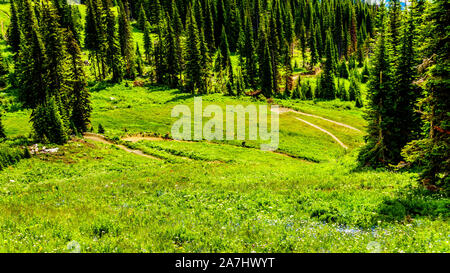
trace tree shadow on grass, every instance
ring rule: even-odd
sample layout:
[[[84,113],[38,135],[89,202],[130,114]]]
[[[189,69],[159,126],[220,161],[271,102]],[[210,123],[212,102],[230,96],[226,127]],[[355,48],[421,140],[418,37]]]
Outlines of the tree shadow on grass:
[[[184,101],[191,98],[194,98],[195,96],[191,94],[183,93],[179,93],[181,94],[171,99],[166,101],[166,103],[171,103],[175,102]]]
[[[379,221],[384,222],[406,222],[411,220],[416,217],[428,217],[432,219],[439,218],[450,218],[450,201],[449,197],[444,191],[434,192],[427,189],[418,182],[412,184],[399,190],[393,197],[385,197],[376,210],[371,221],[375,224]],[[399,169],[395,167],[390,168],[382,167],[374,169],[366,166],[353,166],[349,173],[381,172],[392,171],[399,172],[420,173],[420,169],[414,168],[405,168]]]
[[[416,217],[445,218],[450,217],[450,199],[442,193],[436,192],[431,192],[420,186],[414,187],[410,186],[400,191],[395,197],[386,197],[380,205],[374,217],[379,221],[389,222],[409,220]]]
[[[91,92],[99,92],[111,87],[115,86],[117,84],[115,83],[114,83],[106,81],[101,81],[103,82],[98,82],[94,83],[88,87]]]

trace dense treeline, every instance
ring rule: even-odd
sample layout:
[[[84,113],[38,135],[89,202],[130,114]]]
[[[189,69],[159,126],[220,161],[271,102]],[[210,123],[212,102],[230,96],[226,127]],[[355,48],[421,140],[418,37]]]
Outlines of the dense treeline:
[[[289,96],[294,88],[292,60],[294,49],[298,49],[302,55],[302,65],[311,71],[316,65],[321,63],[323,57],[330,56],[330,65],[326,66],[319,93],[309,96],[331,100],[337,97],[348,98],[335,89],[334,77],[338,72],[338,64],[342,63],[348,77],[347,61],[352,58],[353,69],[357,61],[362,66],[368,51],[367,42],[373,33],[373,18],[375,7],[360,1],[317,1],[295,0],[288,1],[232,0],[174,0],[170,1],[142,0],[130,2],[129,10],[132,17],[137,20],[137,26],[146,33],[153,32],[157,34],[153,57],[155,68],[155,79],[159,83],[182,87],[185,91],[194,93],[219,92],[225,91],[230,94],[240,94],[246,89],[260,90],[264,96],[269,97],[282,94]],[[231,53],[239,54],[239,63],[234,65],[229,57]],[[152,41],[146,43],[145,52],[151,52]],[[146,61],[151,62],[149,55]],[[302,91],[299,85],[298,94]],[[146,21],[151,23],[146,27]],[[301,93],[299,98],[305,97]],[[150,35],[145,36],[150,39]]]
[[[75,25],[76,20],[72,13],[72,9],[65,0],[44,1],[37,3],[30,0],[13,0],[11,4],[11,23],[8,35],[8,40],[14,54],[15,64],[14,80],[11,84],[19,86],[19,97],[26,107],[33,109],[31,119],[36,136],[39,140],[46,140],[56,143],[63,143],[68,139],[68,134],[87,131],[91,109],[81,54],[79,30]]]
[[[68,5],[65,0],[12,0],[8,42],[14,54],[15,71],[9,77],[10,84],[20,88],[19,97],[26,107],[33,109],[31,120],[38,139],[64,144],[70,134],[88,131],[91,108],[84,66],[89,67],[94,80],[118,83],[140,77],[194,94],[221,92],[229,95],[260,94],[266,97],[354,101],[357,107],[364,107],[361,85],[367,83],[367,119],[369,123],[367,141],[359,156],[360,164],[374,167],[394,165],[405,159],[424,169],[423,183],[448,189],[449,148],[448,143],[448,70],[448,0],[414,0],[404,9],[399,0],[394,0],[376,5],[364,1],[342,0],[128,0],[85,0],[86,16],[84,21],[77,5]],[[305,81],[295,72],[301,66],[301,70],[316,77],[316,82]],[[138,30],[144,34],[142,52],[132,33]],[[6,83],[5,76],[8,72],[0,58],[0,82]],[[82,49],[88,53],[88,61],[83,59]],[[349,79],[350,85],[348,89],[341,79]],[[299,53],[301,62],[292,61]]]
[[[384,166],[397,164],[404,158],[422,168],[421,181],[430,189],[444,188],[448,194],[450,185],[448,175],[450,163],[449,129],[448,116],[450,106],[448,74],[450,70],[449,57],[449,46],[450,2],[446,0],[437,1],[413,0],[407,9],[402,10],[400,0],[390,0],[388,11],[382,1],[376,20],[377,30],[375,51],[371,61],[371,67],[368,90],[368,103],[367,119],[369,123],[367,143],[359,155],[360,163],[372,166]]]

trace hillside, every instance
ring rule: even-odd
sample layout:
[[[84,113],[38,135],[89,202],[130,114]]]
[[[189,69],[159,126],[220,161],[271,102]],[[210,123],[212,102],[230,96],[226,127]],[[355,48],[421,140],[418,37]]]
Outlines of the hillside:
[[[375,8],[363,2],[353,5],[346,1],[339,4],[343,14],[350,13],[341,23],[366,42],[343,49],[344,42],[333,40],[331,31],[323,31],[323,51],[314,64],[314,44],[301,46],[302,38],[295,38],[285,46],[279,43],[279,62],[271,50],[273,42],[265,32],[273,31],[273,26],[261,27],[255,44],[263,41],[263,50],[258,60],[257,83],[252,83],[249,60],[253,55],[239,46],[244,38],[224,21],[224,30],[214,34],[223,41],[206,45],[208,34],[193,27],[196,20],[189,9],[173,8],[179,1],[162,3],[160,9],[180,12],[180,37],[172,27],[173,13],[155,24],[153,11],[146,17],[134,3],[99,1],[107,31],[114,29],[123,34],[104,35],[105,41],[115,36],[105,48],[94,46],[89,20],[98,27],[94,4],[69,6],[75,24],[64,29],[57,12],[57,1],[47,7],[28,0],[17,0],[25,13],[28,2],[53,16],[38,23],[62,32],[61,41],[42,27],[42,35],[55,42],[39,38],[46,50],[63,41],[66,56],[52,63],[52,54],[42,58],[62,71],[44,65],[40,85],[22,75],[37,76],[29,69],[38,61],[26,63],[27,46],[15,53],[9,40],[1,40],[0,49],[9,74],[0,95],[0,127],[5,129],[0,144],[0,252],[89,252],[206,253],[229,252],[261,253],[314,252],[450,252],[449,200],[444,191],[429,191],[417,182],[422,175],[420,167],[403,161],[382,166],[361,165],[359,155],[373,124],[367,118],[373,99],[371,85],[366,79],[374,39],[366,28],[375,23]],[[268,116],[279,115],[279,143],[275,151],[264,151],[259,147],[268,141],[250,139],[250,131],[245,131],[245,140],[176,140],[171,129],[178,118],[172,116],[173,108],[182,105],[195,112],[194,100],[202,98],[202,110],[215,105],[226,113],[227,106],[280,106]],[[190,69],[194,56],[171,61],[170,43],[178,44],[183,52],[195,55],[189,45],[192,37],[199,38],[198,54],[206,47],[211,62],[197,79]],[[316,27],[327,21],[325,12],[308,26],[295,21],[302,9],[278,4],[280,14],[273,17],[294,13],[292,22],[309,37]],[[0,24],[10,26],[11,4],[0,4]],[[261,7],[269,23],[278,1],[269,1],[273,6]],[[194,1],[193,13],[201,13],[211,1]],[[273,66],[264,75],[263,69],[270,60],[280,70],[273,74]],[[113,55],[120,59],[120,74],[110,59]],[[249,117],[245,124],[263,126],[261,119],[254,121]],[[219,134],[226,135],[227,122],[223,119]],[[357,26],[352,27],[352,12],[358,15]],[[191,118],[188,131],[194,134],[195,122]],[[225,5],[225,14],[232,16],[234,9]],[[59,74],[70,80],[60,83],[56,80]],[[78,36],[65,33],[72,28],[78,30]],[[125,35],[133,43],[120,45]],[[171,70],[179,60],[184,66]],[[153,49],[148,56],[149,38]],[[136,1],[145,4],[152,5],[153,1]],[[203,117],[203,125],[212,117]],[[133,57],[126,55],[131,47]],[[229,50],[221,50],[225,43]]]

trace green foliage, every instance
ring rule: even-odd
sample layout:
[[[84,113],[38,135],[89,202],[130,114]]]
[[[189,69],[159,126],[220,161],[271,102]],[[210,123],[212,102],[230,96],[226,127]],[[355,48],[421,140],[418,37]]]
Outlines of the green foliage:
[[[98,133],[100,134],[104,134],[105,132],[105,130],[103,126],[101,125],[103,124],[99,124],[98,127]]]
[[[341,63],[339,67],[339,77],[347,79],[349,78],[349,72],[348,68],[347,63],[344,58],[344,60]]]
[[[144,30],[144,55],[145,53],[147,63],[151,64],[151,56],[153,53],[153,42],[151,36],[151,26],[149,22],[146,22]]]
[[[24,158],[24,151],[21,149],[17,147],[12,147],[9,145],[4,143],[0,143],[0,171],[1,171],[7,167],[14,164],[18,162],[23,158]]]
[[[69,84],[71,90],[70,95],[70,104],[71,108],[70,121],[73,131],[81,133],[87,131],[90,122],[90,118],[92,107],[90,100],[90,95],[88,91],[85,72],[81,54],[81,50],[77,42],[70,32],[66,37],[66,43],[67,51],[70,57],[70,67],[68,84]]]
[[[294,90],[293,91],[292,95],[292,99],[302,99],[304,96],[302,92],[303,87],[302,86],[301,82],[298,82]]]
[[[19,21],[17,7],[17,2],[13,1],[11,1],[10,6],[10,26],[8,30],[8,42],[12,49],[13,53],[18,53],[20,49],[20,34]]]
[[[146,12],[145,11],[142,4],[140,6],[138,18],[137,23],[138,28],[143,31],[147,22]]]
[[[121,47],[120,49],[118,34],[116,26],[116,20],[114,15],[111,9],[112,7],[110,0],[103,0],[103,11],[105,15],[105,23],[107,30],[107,35],[106,39],[107,43],[106,56],[106,62],[112,73],[111,81],[115,83],[120,83],[123,79],[124,74],[123,67],[123,60],[121,54]]]
[[[1,53],[0,54],[0,87],[6,87],[8,83],[8,80],[9,68],[5,62],[3,57]]]
[[[136,78],[135,63],[135,55],[134,40],[130,23],[128,15],[122,2],[120,2],[119,10],[118,29],[118,34],[120,46],[125,65],[125,78],[132,80]]]
[[[327,35],[326,59],[325,67],[323,72],[320,77],[320,81],[318,97],[319,98],[331,100],[336,98],[335,75],[335,68],[336,64],[334,58],[335,53],[333,44],[330,32],[328,32]]]
[[[6,135],[2,120],[2,114],[0,111],[0,139],[5,138],[6,138]]]
[[[185,58],[186,62],[186,84],[185,89],[195,95],[197,88],[201,94],[207,93],[205,87],[206,87],[205,80],[202,76],[203,70],[201,63],[200,40],[199,33],[196,21],[194,16],[190,13],[186,29],[187,29],[186,50],[186,54]]]
[[[381,252],[446,252],[448,248],[448,144],[448,41],[445,4],[412,1],[411,9],[400,9],[398,4],[386,14],[384,2],[378,7],[359,1],[202,1],[114,1],[114,8],[110,0],[87,0],[85,5],[71,7],[64,1],[13,0],[13,5],[3,4],[10,12],[7,36],[13,57],[7,48],[3,53],[5,66],[0,71],[18,91],[21,102],[17,101],[15,89],[7,88],[0,95],[6,113],[0,119],[0,135],[5,132],[9,138],[31,133],[27,120],[30,113],[35,136],[41,141],[60,144],[60,152],[31,155],[18,146],[29,145],[20,141],[0,143],[0,169],[16,164],[0,172],[0,220],[3,252],[64,252],[77,241],[82,252],[368,252],[370,243],[376,241]],[[261,141],[187,142],[170,141],[170,110],[178,103],[193,107],[193,94],[203,94],[204,105],[262,104],[271,96],[275,103],[305,113],[283,112],[280,116],[280,144],[277,153],[259,152]],[[359,157],[361,163],[375,167],[398,163],[406,139],[425,137],[408,144],[401,155],[414,167],[401,172],[355,168],[355,149],[362,145],[363,133],[368,123],[368,135]],[[65,143],[69,135],[84,132],[95,127],[116,145],[76,141]],[[332,133],[350,148],[346,151],[325,133],[298,120],[309,122]],[[424,114],[423,131],[417,128],[421,123],[412,115],[415,106]],[[436,193],[431,194],[414,185],[417,175],[414,170],[419,170],[422,184]],[[127,135],[149,136],[136,143],[120,140]],[[243,96],[246,88],[261,92],[259,99]],[[121,84],[122,78],[134,79],[138,74],[141,78],[134,83]],[[302,79],[290,95],[292,78]],[[365,103],[368,111],[364,121],[360,109]],[[182,85],[187,94],[167,87]],[[417,106],[413,105],[422,90],[424,97]],[[217,70],[212,72],[212,56],[216,58]],[[370,67],[364,59],[368,54],[372,57]],[[370,43],[374,38],[376,43],[374,55]],[[139,47],[144,48],[145,63],[142,59]],[[420,66],[418,58],[431,61]],[[161,86],[151,86],[155,78]],[[286,97],[279,95],[284,85]],[[84,57],[81,46],[90,53]],[[132,20],[137,20],[136,28],[131,27]],[[137,150],[128,154],[123,148]],[[292,72],[292,62],[299,68]],[[78,221],[68,221],[75,214]],[[351,125],[351,129],[335,122]],[[156,158],[143,157],[141,152]],[[32,184],[34,194],[28,194]],[[83,66],[90,68],[86,75]],[[211,93],[215,91],[233,96]]]
[[[32,115],[31,120],[36,136],[37,140],[44,142],[48,141],[52,143],[61,144],[65,143],[68,140],[67,129],[65,126],[59,110],[54,98],[52,98],[47,100],[47,102],[38,106],[34,111]]]
[[[377,42],[374,56],[372,60],[372,69],[370,74],[368,100],[369,98],[368,110],[366,118],[369,122],[368,131],[368,135],[366,139],[367,144],[361,151],[359,159],[362,164],[366,165],[377,166],[391,164],[397,164],[400,160],[400,150],[402,147],[397,147],[395,131],[397,130],[393,122],[396,115],[395,110],[395,104],[396,96],[393,89],[393,81],[391,57],[391,49],[389,44],[386,39],[386,34],[384,30],[381,30]]]

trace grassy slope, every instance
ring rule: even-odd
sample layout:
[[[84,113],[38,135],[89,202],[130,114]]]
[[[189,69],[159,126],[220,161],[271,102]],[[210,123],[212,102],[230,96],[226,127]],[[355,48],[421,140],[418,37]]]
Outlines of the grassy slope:
[[[71,142],[54,155],[34,157],[0,172],[0,216],[2,251],[67,251],[66,245],[73,240],[80,243],[82,252],[139,252],[143,251],[174,252],[244,251],[271,252],[307,251],[320,252],[370,251],[369,243],[375,241],[382,251],[449,251],[447,219],[428,216],[416,216],[414,222],[404,222],[406,211],[402,215],[401,190],[414,183],[414,174],[379,171],[351,172],[354,165],[353,153],[344,156],[342,149],[326,135],[305,126],[294,119],[295,113],[281,114],[281,149],[290,150],[298,156],[311,157],[325,162],[319,164],[224,143],[155,141],[141,141],[130,146],[161,157],[166,160],[153,160],[126,153],[111,146],[95,143]],[[191,105],[193,98],[177,91],[158,88],[134,88],[122,86],[112,86],[92,92],[94,105],[93,121],[95,125],[102,123],[110,137],[125,135],[124,128],[130,133],[148,132],[165,133],[171,129],[170,110],[176,103]],[[310,121],[331,131],[353,148],[359,145],[362,136],[309,117]],[[215,94],[204,97],[204,104],[215,103],[220,105],[253,102],[248,99],[239,100]],[[343,120],[354,126],[352,113],[330,108],[339,113]],[[425,204],[445,207],[447,203],[429,199]],[[10,114],[6,118],[7,124],[11,124]]]
[[[372,246],[379,246],[376,250],[390,252],[449,252],[449,231],[447,218],[430,215],[426,209],[419,211],[418,207],[434,207],[443,214],[448,214],[448,201],[425,197],[420,202],[409,204],[403,192],[414,183],[415,174],[380,171],[353,172],[355,148],[361,145],[361,134],[311,117],[300,117],[333,133],[352,149],[348,154],[328,136],[296,120],[293,113],[281,115],[280,140],[280,151],[323,163],[314,163],[254,149],[242,148],[239,142],[217,143],[198,142],[144,141],[130,145],[147,153],[159,155],[165,160],[153,160],[126,153],[108,145],[75,141],[61,147],[57,154],[36,156],[0,171],[0,252],[65,252],[70,241],[78,242],[83,252],[213,252],[233,251],[282,252],[364,252],[373,250]],[[99,85],[92,87],[93,123],[96,129],[101,122],[109,137],[145,132],[161,134],[169,133],[173,120],[169,115],[173,106],[179,104],[192,105],[193,98],[176,90],[167,90],[159,87],[137,88]],[[319,115],[363,129],[365,124],[360,110],[355,109],[353,104],[340,102],[282,101],[276,102],[305,112]],[[9,111],[3,117],[8,136],[28,135],[30,128],[28,111]],[[246,98],[237,99],[215,94],[204,97],[204,105],[213,103],[220,105],[258,103]],[[142,34],[135,32],[137,42],[142,43]],[[246,144],[258,148],[258,143],[250,142]],[[417,211],[412,213],[407,204]]]
[[[411,176],[385,172],[350,173],[345,162],[343,166],[333,163],[316,164],[260,151],[224,145],[201,143],[156,142],[155,143],[143,142],[136,145],[157,145],[167,150],[188,151],[192,157],[204,159],[171,163],[143,158],[100,144],[73,142],[67,145],[56,155],[35,157],[29,160],[24,160],[0,174],[0,223],[2,230],[0,251],[51,251],[64,252],[68,243],[74,240],[80,244],[82,251],[91,252],[177,252],[242,251],[246,252],[333,251],[368,251],[367,245],[373,241],[378,242],[381,251],[448,251],[448,225],[442,220],[433,220],[426,217],[407,224],[381,223],[382,228],[360,229],[351,226],[371,227],[377,220],[385,199],[395,199],[397,190],[409,184]]]

